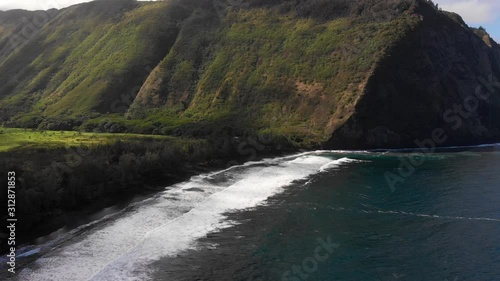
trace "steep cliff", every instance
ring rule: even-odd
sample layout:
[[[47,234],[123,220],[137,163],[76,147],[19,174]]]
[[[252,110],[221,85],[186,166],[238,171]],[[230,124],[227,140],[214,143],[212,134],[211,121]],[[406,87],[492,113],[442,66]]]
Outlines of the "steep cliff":
[[[291,0],[259,1],[176,0],[154,3],[109,0],[93,2],[43,14],[50,16],[23,45],[12,50],[7,48],[0,56],[0,117],[5,125],[58,129],[78,128],[88,130],[185,135],[203,137],[225,130],[234,136],[262,134],[285,138],[300,147],[351,148],[402,147],[416,146],[429,139],[437,145],[470,144],[500,140],[500,98],[496,81],[500,79],[500,47],[483,30],[469,28],[458,15],[438,10],[432,3],[422,0],[332,0]],[[0,13],[0,48],[4,49],[23,25],[11,12]],[[29,17],[35,13],[23,12]]]
[[[186,14],[170,12],[168,3],[154,4],[143,4],[130,0],[122,1],[112,0],[92,2],[74,6],[60,11],[40,12],[40,17],[21,17],[21,26],[27,32],[14,32],[14,40],[10,39],[8,53],[0,62],[0,80],[1,118],[8,120],[17,126],[62,128],[69,129],[78,124],[78,120],[84,120],[111,111],[114,101],[137,85],[142,84],[149,73],[147,66],[153,63],[158,63],[166,54],[177,37],[177,21]],[[0,17],[17,13],[17,11],[4,12]]]
[[[381,62],[369,79],[363,96],[357,104],[352,116],[333,136],[328,142],[328,146],[335,147],[362,148],[387,147],[429,147],[443,145],[466,145],[500,141],[500,51],[498,44],[483,30],[469,28],[458,15],[435,11],[431,6],[421,4],[416,12],[423,18],[418,26],[392,49],[391,56]]]

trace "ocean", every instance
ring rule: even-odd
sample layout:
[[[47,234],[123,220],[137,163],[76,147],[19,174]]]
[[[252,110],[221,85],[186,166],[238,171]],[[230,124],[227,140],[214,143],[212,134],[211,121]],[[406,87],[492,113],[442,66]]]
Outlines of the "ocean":
[[[122,210],[68,232],[60,233],[42,242],[24,247],[20,253],[26,264],[12,280],[183,280],[187,281],[202,280],[270,281],[329,280],[439,280],[443,281],[480,280],[500,280],[500,145],[487,145],[478,147],[442,149],[434,153],[410,153],[406,151],[316,151],[258,161],[195,177],[188,181],[171,186],[149,198],[134,203]]]

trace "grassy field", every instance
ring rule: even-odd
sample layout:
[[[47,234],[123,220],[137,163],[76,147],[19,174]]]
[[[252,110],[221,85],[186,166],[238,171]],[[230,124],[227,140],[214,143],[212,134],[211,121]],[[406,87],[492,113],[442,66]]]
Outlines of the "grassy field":
[[[192,165],[204,165],[210,161],[217,160],[224,164],[224,158],[216,158],[234,155],[235,147],[229,147],[223,151],[218,151],[215,145],[205,140],[153,135],[96,133],[87,133],[75,131],[47,131],[0,127],[0,173],[4,174],[8,171],[16,171],[16,210],[23,222],[15,227],[21,232],[30,233],[36,227],[53,218],[59,219],[66,211],[76,211],[84,209],[96,202],[100,206],[106,202],[116,202],[125,196],[132,196],[138,193],[150,192],[181,180],[192,174],[191,169]]]
[[[125,141],[130,142],[150,140],[152,139],[159,140],[172,140],[172,137],[151,135],[127,134],[95,133],[90,133],[70,131],[40,131],[28,129],[8,128],[0,127],[0,152],[5,152],[19,148],[54,148],[68,146],[95,145],[110,144],[116,143],[118,141]]]
[[[213,131],[230,128],[240,135],[266,133],[282,136],[303,147],[311,147],[328,140],[335,129],[348,119],[377,63],[420,22],[420,18],[409,12],[409,1],[382,0],[376,11],[366,11],[360,15],[347,13],[344,7],[355,7],[364,1],[321,1],[300,1],[294,5],[286,1],[271,1],[273,5],[259,5],[267,1],[243,1],[251,6],[240,9],[238,4],[226,11],[217,11],[218,1],[201,0],[143,2],[115,0],[111,1],[95,1],[58,12],[54,17],[23,50],[0,60],[0,121],[10,127],[35,128],[49,130],[78,130],[90,132],[130,132],[142,134],[205,136]],[[15,33],[10,25],[0,23],[0,28]],[[0,46],[9,44],[9,40],[0,35]]]

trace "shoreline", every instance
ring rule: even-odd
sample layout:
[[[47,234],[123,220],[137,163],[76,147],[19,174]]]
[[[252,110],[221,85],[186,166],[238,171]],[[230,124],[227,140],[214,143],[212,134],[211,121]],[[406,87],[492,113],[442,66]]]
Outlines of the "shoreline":
[[[191,165],[187,165],[182,169],[182,173],[175,174],[167,181],[153,185],[139,186],[129,189],[127,193],[120,196],[120,192],[100,198],[92,204],[77,210],[65,213],[63,218],[57,217],[44,221],[38,226],[32,229],[35,235],[26,235],[23,240],[19,239],[20,243],[17,249],[23,249],[22,253],[16,255],[21,255],[36,250],[37,246],[52,240],[56,241],[58,236],[76,230],[77,236],[80,227],[84,227],[81,231],[85,230],[85,225],[98,221],[106,217],[115,215],[122,211],[131,204],[145,200],[161,191],[166,190],[173,185],[187,181],[194,176],[218,171],[236,165],[243,165],[248,162],[257,161],[270,157],[276,157],[294,155],[302,153],[315,152],[314,150],[307,151],[299,150],[285,152],[282,151],[278,153],[264,153],[260,154],[254,159],[250,160],[239,157],[235,158],[243,161],[237,164],[231,165],[224,165],[228,160],[214,160],[210,162]],[[36,252],[19,260],[16,267],[20,268],[30,264],[45,254],[45,252],[39,254]],[[461,149],[497,147],[500,143],[463,147],[444,147],[441,149]],[[341,150],[322,150],[333,152]],[[367,152],[379,153],[373,150]],[[65,240],[61,240],[61,243],[65,243]],[[229,163],[235,163],[230,160]]]
[[[30,223],[28,228],[20,228],[17,233],[18,249],[29,246],[37,245],[46,241],[50,240],[62,232],[65,233],[76,229],[84,225],[103,218],[108,215],[116,214],[131,204],[148,198],[176,184],[188,181],[191,177],[220,170],[253,161],[259,161],[268,157],[277,157],[292,154],[299,151],[289,151],[269,152],[257,154],[256,157],[250,160],[241,156],[230,159],[216,159],[203,163],[187,164],[178,171],[174,173],[169,173],[167,178],[161,179],[149,184],[135,184],[124,190],[120,189],[100,197],[92,200],[90,204],[81,204],[81,206],[69,211],[58,209],[51,210],[50,213],[31,215],[36,223]],[[7,253],[7,249],[1,249],[0,254]]]
[[[288,151],[270,152],[257,154],[255,158],[251,159],[245,159],[241,156],[230,159],[217,159],[204,163],[188,164],[178,172],[174,173],[169,173],[167,178],[159,180],[152,184],[135,184],[125,190],[121,190],[115,191],[98,198],[94,198],[90,204],[86,204],[73,210],[67,211],[59,209],[52,210],[50,214],[46,213],[42,215],[43,218],[29,228],[30,233],[26,234],[26,229],[21,229],[17,238],[21,245],[24,246],[36,244],[36,241],[45,240],[53,234],[59,231],[70,231],[83,225],[102,218],[107,215],[118,212],[130,204],[149,197],[171,186],[188,180],[194,176],[219,170],[239,164],[243,164],[252,161],[258,161],[268,157],[278,157],[292,154],[304,150],[290,150]],[[358,150],[316,150],[318,151],[367,152],[371,153],[388,152],[411,152],[420,148],[403,148],[401,149],[380,149]],[[486,148],[499,146],[500,143],[486,144],[463,146],[438,147],[436,153],[447,152],[438,150],[456,150],[476,148]],[[2,249],[1,254],[7,251]],[[234,163],[228,166],[227,163]],[[111,209],[108,213],[107,209]]]
[[[90,204],[86,202],[73,210],[69,210],[54,209],[49,212],[31,215],[31,221],[39,221],[34,223],[28,223],[29,228],[19,228],[17,239],[20,245],[18,249],[26,246],[35,245],[50,239],[59,232],[68,232],[93,221],[101,219],[106,216],[121,211],[132,203],[145,199],[171,186],[188,180],[194,176],[215,171],[239,164],[261,160],[267,157],[276,157],[288,155],[305,150],[291,149],[285,149],[280,151],[274,151],[270,150],[262,151],[253,158],[249,159],[241,155],[225,159],[213,159],[207,162],[201,163],[187,163],[179,171],[166,174],[169,176],[156,180],[153,184],[136,183],[124,189],[119,188],[114,191],[97,198],[92,199]],[[361,151],[362,150],[317,150],[319,151],[370,152],[368,153],[389,152],[411,152],[420,148],[404,148],[402,149],[373,149]],[[456,150],[476,148],[487,148],[499,146],[500,143],[492,143],[490,144],[484,144],[465,146],[460,146],[438,147],[436,153],[443,152],[439,150]],[[0,254],[7,253],[7,249],[1,249]],[[119,185],[117,182],[112,185]],[[30,217],[26,220],[30,221]]]

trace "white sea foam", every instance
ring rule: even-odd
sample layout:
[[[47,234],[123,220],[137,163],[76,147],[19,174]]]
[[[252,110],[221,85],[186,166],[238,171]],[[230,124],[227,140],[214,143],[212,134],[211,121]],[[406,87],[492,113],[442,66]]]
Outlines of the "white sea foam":
[[[230,211],[250,208],[260,205],[268,198],[297,180],[304,179],[325,169],[352,161],[347,158],[336,160],[322,156],[317,152],[313,152],[245,164],[207,175],[194,177],[189,181],[179,184],[151,199],[138,203],[126,212],[115,218],[94,224],[86,233],[77,236],[54,249],[20,272],[17,280],[147,280],[150,273],[147,266],[162,257],[174,255],[179,252],[196,246],[196,240],[216,230],[229,227],[235,223],[225,219],[224,214]],[[204,192],[191,192],[192,189]]]
[[[439,215],[433,214],[428,214],[409,212],[402,211],[396,210],[383,210],[363,209],[359,209],[340,207],[326,205],[320,204],[303,202],[303,203],[293,204],[299,206],[306,206],[310,208],[324,208],[329,209],[335,211],[344,211],[357,213],[372,214],[398,215],[406,216],[421,217],[438,219],[447,220],[464,220],[479,221],[496,222],[500,222],[500,219],[496,218],[484,217],[476,217],[454,216]],[[361,204],[365,207],[372,207],[365,204]]]
[[[340,158],[342,159],[335,160],[328,163],[320,167],[320,172],[325,172],[329,170],[337,168],[343,164],[347,163],[360,162],[364,162],[366,161],[353,159],[347,158]]]

